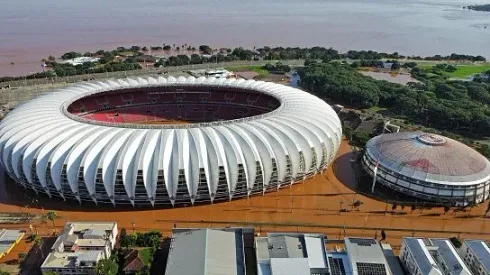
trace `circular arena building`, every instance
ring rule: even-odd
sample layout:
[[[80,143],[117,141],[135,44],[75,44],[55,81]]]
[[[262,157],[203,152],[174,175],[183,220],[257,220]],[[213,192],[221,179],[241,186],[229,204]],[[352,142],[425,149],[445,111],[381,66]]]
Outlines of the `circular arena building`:
[[[335,112],[322,100],[298,89],[268,82],[246,80],[184,77],[146,78],[112,80],[81,84],[52,92],[18,106],[0,123],[0,160],[9,176],[23,186],[48,195],[65,199],[99,203],[143,205],[188,204],[226,200],[274,190],[303,180],[325,169],[335,156],[341,140],[341,124]]]
[[[475,150],[455,140],[438,135],[419,132],[401,132],[392,134],[386,134],[375,137],[366,144],[366,148],[362,163],[365,171],[372,176],[376,173],[376,181],[399,192],[424,200],[447,204],[448,203],[457,206],[466,206],[471,202],[480,203],[489,197],[490,185],[490,162]],[[378,169],[374,168],[378,162]]]

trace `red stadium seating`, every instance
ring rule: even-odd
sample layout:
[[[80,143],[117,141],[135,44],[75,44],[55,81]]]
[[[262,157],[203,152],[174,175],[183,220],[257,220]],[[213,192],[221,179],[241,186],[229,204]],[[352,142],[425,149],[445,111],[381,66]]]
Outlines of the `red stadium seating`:
[[[245,92],[237,90],[217,89],[219,90],[202,91],[197,88],[184,91],[174,87],[164,91],[159,88],[138,88],[102,93],[80,99],[74,102],[68,107],[68,111],[75,115],[91,120],[112,123],[148,123],[166,120],[184,120],[190,122],[204,122],[235,119],[245,117],[259,115],[274,109],[279,106],[278,100],[269,96],[252,92]]]

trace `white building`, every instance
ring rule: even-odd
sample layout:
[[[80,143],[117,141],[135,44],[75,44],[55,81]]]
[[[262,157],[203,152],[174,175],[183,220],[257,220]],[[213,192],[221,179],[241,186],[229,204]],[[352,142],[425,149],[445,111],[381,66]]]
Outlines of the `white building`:
[[[471,270],[475,275],[490,275],[490,249],[488,245],[485,241],[481,240],[465,240],[460,250],[460,254]]]
[[[344,242],[346,251],[349,259],[349,264],[353,274],[362,275],[396,275],[391,270],[384,253],[384,250],[376,239],[364,238],[345,238]]]
[[[436,238],[430,239],[407,237],[402,240],[402,247],[400,253],[400,259],[409,275],[432,275],[436,274],[453,275],[470,275],[472,274],[461,258],[452,244],[449,239],[440,239]]]
[[[83,56],[81,57],[77,57],[75,58],[62,61],[61,61],[58,63],[65,64],[70,64],[74,66],[89,62],[90,63],[97,62],[101,59],[100,58],[88,57]]]
[[[429,249],[433,250],[433,247],[428,247],[423,238],[409,238],[405,237],[407,238],[403,238],[399,257],[407,273],[411,275],[443,275],[442,271],[437,264],[433,258],[430,254]]]
[[[329,274],[329,270],[327,256],[325,248],[325,239],[324,235],[318,234],[279,233],[278,233],[270,233],[265,237],[260,237],[256,238],[256,252],[258,275],[287,275],[310,274],[314,274],[318,275]]]
[[[51,249],[51,251],[41,266],[41,272],[53,271],[60,275],[85,274],[95,274],[95,267],[98,261],[102,259],[109,258],[115,245],[118,231],[116,222],[78,222],[66,224],[62,233],[57,239]]]

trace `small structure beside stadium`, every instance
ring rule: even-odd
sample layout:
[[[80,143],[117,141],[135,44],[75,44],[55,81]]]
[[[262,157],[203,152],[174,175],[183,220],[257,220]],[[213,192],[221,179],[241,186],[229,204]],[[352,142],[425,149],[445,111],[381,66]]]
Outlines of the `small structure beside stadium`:
[[[438,135],[420,132],[399,132],[401,133],[386,134],[374,137],[366,145],[366,149],[362,161],[363,168],[370,175],[374,177],[377,182],[401,193],[420,199],[455,206],[466,206],[473,203],[477,204],[482,202],[489,197],[490,185],[490,162],[483,156],[473,149],[455,140]]]
[[[14,246],[20,242],[25,234],[25,232],[20,230],[19,230],[0,229],[0,258],[2,258],[6,255],[12,250]]]

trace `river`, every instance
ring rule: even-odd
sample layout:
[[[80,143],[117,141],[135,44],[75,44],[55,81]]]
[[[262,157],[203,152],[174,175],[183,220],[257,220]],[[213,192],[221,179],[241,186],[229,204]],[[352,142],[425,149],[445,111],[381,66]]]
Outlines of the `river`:
[[[98,49],[111,49],[119,46],[177,44],[224,46],[311,46],[317,45],[336,48],[343,51],[351,49],[366,49],[415,55],[425,55],[459,53],[490,56],[490,13],[464,10],[463,5],[489,3],[489,0],[307,0],[300,1],[280,0],[142,0],[138,1],[120,0],[93,0],[77,1],[55,0],[20,0],[14,1],[2,0],[0,19],[0,75],[19,75],[41,70],[40,59],[51,54],[57,56],[68,51],[94,51]]]

